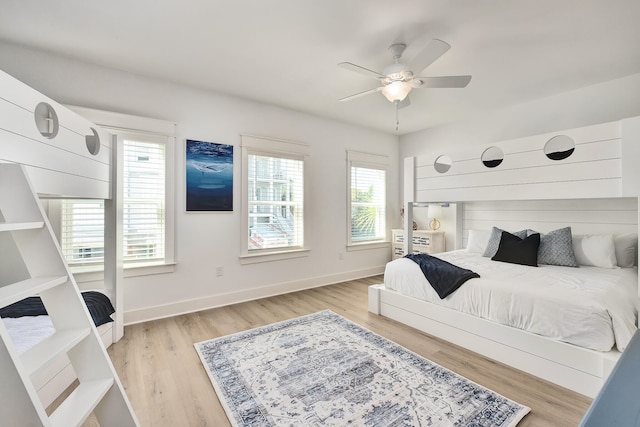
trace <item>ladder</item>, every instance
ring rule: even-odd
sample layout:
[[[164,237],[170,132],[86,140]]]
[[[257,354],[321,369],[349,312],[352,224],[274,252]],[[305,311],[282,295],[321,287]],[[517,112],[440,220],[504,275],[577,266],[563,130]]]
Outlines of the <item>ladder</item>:
[[[19,164],[0,163],[0,257],[6,258],[0,262],[0,308],[31,296],[40,295],[55,329],[54,334],[20,355],[1,320],[0,323],[0,424],[14,426],[57,426],[68,427],[81,425],[92,412],[101,426],[126,427],[139,425],[133,410],[86,307],[75,281],[68,268],[50,224],[23,166]],[[78,378],[79,385],[51,415],[47,414],[31,379],[40,372],[54,359],[65,352]]]

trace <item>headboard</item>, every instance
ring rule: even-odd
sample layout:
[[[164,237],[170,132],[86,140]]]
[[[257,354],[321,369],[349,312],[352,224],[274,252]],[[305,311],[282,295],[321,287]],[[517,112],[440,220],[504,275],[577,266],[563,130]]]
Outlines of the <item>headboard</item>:
[[[494,226],[510,231],[514,231],[529,228],[544,233],[570,225],[574,235],[595,234],[619,234],[638,233],[638,201],[634,198],[611,198],[607,199],[540,200],[494,201],[482,201],[466,202],[462,204],[462,211],[457,213],[462,217],[463,240],[461,247],[467,247],[468,230],[489,229]]]
[[[42,197],[55,197],[111,199],[111,181],[112,143],[111,135],[77,114],[2,71],[0,72],[0,162],[24,164],[30,179],[36,190]]]

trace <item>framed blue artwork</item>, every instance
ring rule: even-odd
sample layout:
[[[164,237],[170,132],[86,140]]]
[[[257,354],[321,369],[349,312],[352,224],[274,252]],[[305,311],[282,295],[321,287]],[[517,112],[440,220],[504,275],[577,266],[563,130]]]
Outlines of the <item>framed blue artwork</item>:
[[[186,211],[233,211],[233,146],[224,144],[186,139]]]

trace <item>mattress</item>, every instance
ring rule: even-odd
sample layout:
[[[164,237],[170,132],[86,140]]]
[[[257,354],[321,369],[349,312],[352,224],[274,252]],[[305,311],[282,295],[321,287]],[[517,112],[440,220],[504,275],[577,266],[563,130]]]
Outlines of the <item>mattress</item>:
[[[406,258],[397,259],[387,264],[384,276],[385,287],[390,290],[502,324],[517,328],[560,341],[599,351],[609,351],[615,346],[619,351],[623,351],[637,328],[638,276],[637,267],[608,269],[582,266],[577,268],[546,265],[532,267],[495,261],[476,253],[459,250],[434,255],[455,265],[478,272],[480,278],[470,279],[452,294],[441,300],[429,283],[416,263]]]
[[[55,329],[39,297],[30,297],[11,305],[0,309],[0,316],[17,350],[21,354],[54,333]],[[82,296],[95,325],[102,331],[112,327],[108,324],[113,321],[111,316],[115,311],[106,292],[102,291],[82,291]]]
[[[17,318],[3,318],[1,319],[19,354],[21,354],[25,352],[54,333],[55,330],[49,316],[43,315],[41,316],[33,316]],[[111,330],[113,323],[105,323],[97,327],[98,333],[102,336]]]
[[[31,316],[16,318],[1,318],[19,354],[21,354],[25,352],[54,333],[55,330],[49,316],[45,315],[39,316]]]

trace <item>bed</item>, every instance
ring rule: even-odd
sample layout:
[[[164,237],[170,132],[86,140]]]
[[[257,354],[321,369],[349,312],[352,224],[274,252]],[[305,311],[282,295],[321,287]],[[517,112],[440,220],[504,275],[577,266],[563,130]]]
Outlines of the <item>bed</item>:
[[[469,279],[450,295],[441,299],[416,263],[408,258],[402,258],[389,262],[385,269],[384,284],[371,286],[369,292],[369,310],[405,323],[411,326],[588,396],[595,396],[637,329],[638,277],[637,266],[609,268],[581,265],[577,268],[542,264],[537,267],[501,262],[463,249],[433,255],[456,266],[476,272],[481,277]]]
[[[391,262],[386,266],[384,278],[385,288],[414,298],[484,319],[592,350],[607,352],[615,348],[619,351],[623,351],[636,329],[637,315],[635,304],[637,293],[637,267],[612,269],[584,266],[577,268],[549,265],[534,267],[496,261],[482,255],[464,250],[459,250],[434,255],[457,266],[475,271],[481,277],[468,280],[455,292],[443,299],[434,291],[416,263],[405,257]]]
[[[0,70],[0,163],[16,163],[22,165],[27,173],[32,186],[43,200],[57,198],[87,198],[108,200],[109,209],[106,213],[105,232],[107,242],[115,241],[115,202],[112,184],[113,149],[111,135],[77,114]],[[116,312],[108,317],[113,321],[99,322],[98,331],[105,347],[121,338],[123,333],[122,314],[122,294],[119,289],[122,276],[121,266],[117,263],[115,247],[108,243],[105,254],[105,288],[99,290],[107,295],[106,300],[115,307]],[[32,379],[42,403],[46,407],[77,378],[66,356],[57,358],[55,362],[40,370]],[[51,323],[46,315],[15,318],[4,318],[2,323],[9,333],[15,346],[21,353],[34,344],[41,341],[51,333]],[[25,265],[7,232],[0,236],[0,251],[3,255],[0,259],[0,287],[31,277],[30,266]],[[0,222],[5,220],[0,211]]]
[[[473,250],[478,230],[489,234],[493,227],[512,232],[535,228],[543,235],[568,226],[576,238],[604,235],[634,235],[637,242],[638,227],[638,196],[640,192],[640,173],[634,162],[640,154],[640,117],[472,147],[459,147],[448,153],[430,152],[404,160],[405,253],[411,253],[411,229],[405,225],[413,223],[413,207],[435,204],[450,207],[442,220],[449,252],[437,256],[479,272],[481,279],[470,279],[441,304],[420,270],[407,259],[392,260],[386,267],[384,283],[369,288],[369,311],[393,319],[588,396],[595,396],[615,364],[637,326],[638,277],[637,272],[637,244],[631,266],[609,268],[581,265],[577,268],[542,264],[538,268],[494,261]],[[575,303],[571,309],[557,310],[559,302],[585,300],[571,295],[571,287],[585,287],[596,296],[597,308],[591,302]],[[513,305],[514,287],[524,292],[524,306],[513,311],[493,312],[485,301]],[[548,151],[549,142],[569,136],[572,147]],[[583,323],[586,327],[580,332],[554,327],[554,323]],[[611,300],[626,308],[626,314],[611,316],[609,312]],[[497,276],[499,289],[482,293],[485,284]],[[567,317],[557,322],[547,321],[555,306],[556,312]],[[606,292],[597,291],[591,279],[604,285]],[[527,310],[543,319],[532,320]],[[553,298],[545,303],[539,302],[543,296]],[[491,158],[485,162],[485,153],[491,151]]]
[[[54,333],[55,329],[39,297],[31,297],[0,309],[0,316],[19,353],[22,354]],[[47,406],[53,402],[65,388],[75,380],[75,374],[66,355],[60,355],[47,369],[40,372],[32,379],[42,401]],[[115,310],[108,295],[102,291],[83,291],[82,295],[103,343],[106,348],[113,343],[113,316]]]

